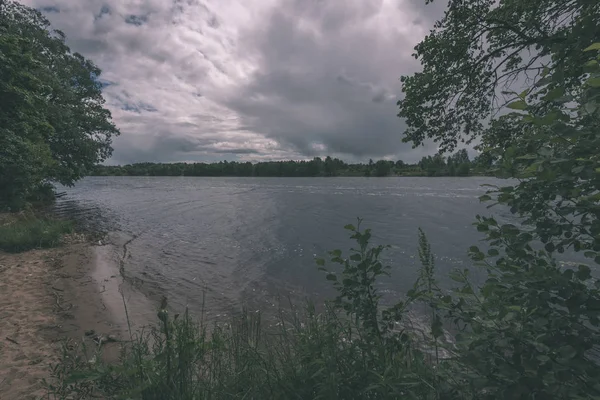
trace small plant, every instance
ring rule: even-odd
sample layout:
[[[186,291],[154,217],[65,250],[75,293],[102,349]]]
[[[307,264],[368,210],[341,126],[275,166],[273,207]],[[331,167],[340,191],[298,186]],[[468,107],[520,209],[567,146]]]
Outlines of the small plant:
[[[361,219],[358,220],[357,226],[346,224],[345,229],[351,232],[351,238],[357,242],[358,248],[352,248],[350,257],[343,259],[341,250],[330,251],[331,261],[343,267],[339,277],[335,272],[328,271],[324,266],[326,261],[321,258],[316,259],[320,271],[326,272],[326,279],[332,281],[338,293],[334,301],[335,305],[353,317],[356,324],[360,324],[367,331],[380,338],[384,332],[386,326],[380,324],[379,311],[380,296],[375,286],[377,279],[381,276],[389,276],[389,266],[385,266],[380,259],[382,253],[388,246],[381,245],[373,247],[368,246],[371,236],[371,230],[367,228],[364,232],[360,230]]]
[[[37,217],[30,215],[26,215],[11,220],[0,227],[0,250],[16,253],[36,248],[46,248],[58,246],[61,242],[63,235],[68,234],[73,232],[73,222],[45,217]]]

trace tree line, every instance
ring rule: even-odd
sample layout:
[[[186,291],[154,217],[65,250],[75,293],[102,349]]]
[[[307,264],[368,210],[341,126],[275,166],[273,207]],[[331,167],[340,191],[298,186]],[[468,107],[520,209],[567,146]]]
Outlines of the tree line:
[[[306,161],[273,161],[253,163],[249,162],[223,161],[212,163],[139,163],[117,166],[96,165],[90,172],[90,176],[214,176],[257,177],[322,177],[345,176],[372,176],[376,177],[397,176],[459,176],[482,175],[487,173],[493,164],[484,162],[484,158],[478,156],[472,162],[466,150],[463,149],[448,157],[439,155],[423,157],[418,163],[410,164],[400,160],[396,161],[382,160],[375,161],[371,160],[367,163],[347,163],[342,160],[328,156],[323,159],[319,157]]]

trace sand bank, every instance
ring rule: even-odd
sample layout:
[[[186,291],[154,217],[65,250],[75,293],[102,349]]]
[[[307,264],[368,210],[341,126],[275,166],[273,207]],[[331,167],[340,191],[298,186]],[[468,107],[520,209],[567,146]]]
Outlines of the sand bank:
[[[115,338],[120,341],[129,339],[129,326],[126,311],[127,307],[132,330],[151,323],[155,317],[155,306],[140,293],[132,289],[122,278],[119,272],[121,257],[119,245],[93,245],[77,239],[58,249],[34,250],[18,254],[8,254],[0,252],[0,399],[17,399],[38,398],[45,393],[42,380],[50,378],[50,365],[58,361],[63,346],[68,343],[74,346],[84,341],[90,350],[96,347],[98,336]],[[110,359],[118,355],[119,341],[102,345],[104,357]]]

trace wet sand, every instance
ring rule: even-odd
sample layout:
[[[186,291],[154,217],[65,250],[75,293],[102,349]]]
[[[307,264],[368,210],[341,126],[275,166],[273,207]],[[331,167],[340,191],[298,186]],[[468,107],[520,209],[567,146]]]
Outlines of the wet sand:
[[[132,289],[119,273],[121,262],[122,250],[119,246],[87,243],[80,237],[70,238],[69,244],[57,249],[33,250],[18,254],[0,253],[0,400],[38,398],[46,394],[42,379],[50,379],[50,365],[58,362],[63,346],[76,347],[84,341],[88,349],[96,349],[99,336],[106,338],[110,335],[117,342],[105,343],[102,347],[103,357],[109,361],[117,357],[121,341],[129,340],[129,324],[133,330],[153,322],[156,314],[156,306],[140,293]]]

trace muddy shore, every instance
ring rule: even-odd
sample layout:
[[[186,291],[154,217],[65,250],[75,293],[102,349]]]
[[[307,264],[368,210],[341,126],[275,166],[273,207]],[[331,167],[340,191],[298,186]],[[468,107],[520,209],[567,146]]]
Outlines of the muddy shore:
[[[43,379],[51,379],[50,365],[57,362],[64,346],[75,349],[84,341],[88,349],[95,349],[101,340],[103,357],[110,360],[117,357],[121,341],[129,340],[129,328],[135,330],[154,321],[157,307],[151,301],[129,286],[120,274],[123,247],[117,244],[89,243],[81,237],[73,236],[64,247],[54,249],[34,250],[18,254],[0,253],[0,399],[29,399],[39,398],[45,394]],[[116,341],[106,343],[103,339],[109,336]]]

